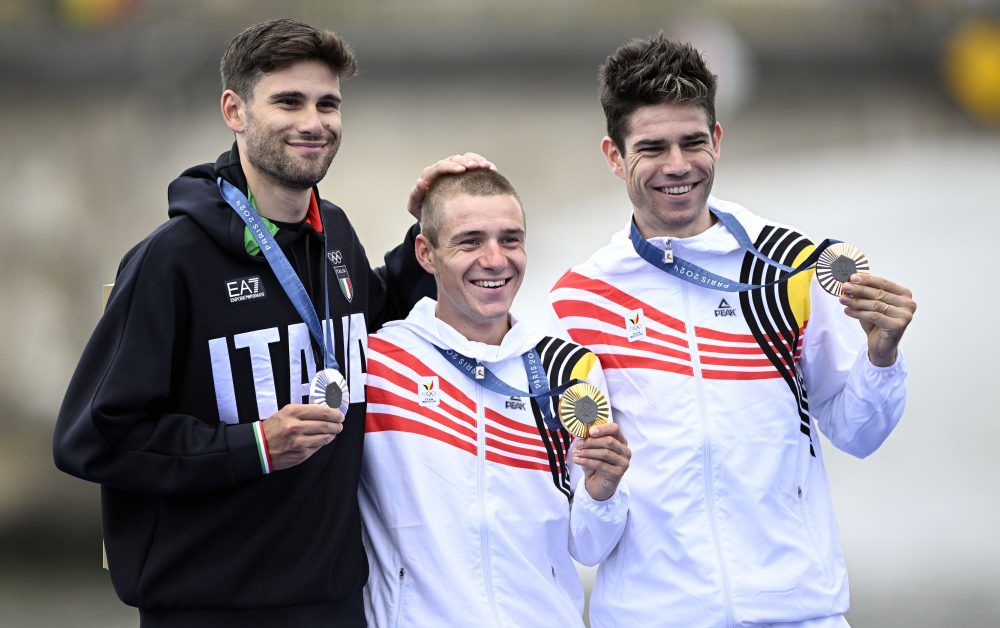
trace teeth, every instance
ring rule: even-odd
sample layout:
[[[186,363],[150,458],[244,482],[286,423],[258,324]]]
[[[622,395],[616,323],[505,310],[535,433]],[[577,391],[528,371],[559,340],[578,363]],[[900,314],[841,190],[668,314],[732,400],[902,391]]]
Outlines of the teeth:
[[[667,187],[666,190],[668,194],[683,194],[691,190],[692,186],[690,185],[683,185],[685,186]]]
[[[505,278],[500,280],[484,280],[474,281],[473,283],[478,286],[486,288],[494,288],[504,286],[506,282]]]

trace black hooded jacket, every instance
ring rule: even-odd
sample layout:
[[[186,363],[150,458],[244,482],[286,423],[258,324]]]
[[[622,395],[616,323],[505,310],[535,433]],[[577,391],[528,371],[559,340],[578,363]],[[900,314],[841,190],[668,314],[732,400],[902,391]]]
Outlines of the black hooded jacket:
[[[279,229],[276,239],[308,290],[321,320],[325,316],[324,293],[328,294],[336,357],[352,393],[343,433],[300,465],[265,476],[252,425],[290,402],[308,403],[308,382],[323,362],[319,348],[262,255],[249,256],[244,244],[244,223],[221,197],[215,178],[221,176],[246,193],[247,185],[235,146],[213,163],[190,168],[169,185],[169,220],[125,255],[105,312],[87,346],[66,393],[54,434],[55,463],[64,472],[102,484],[103,527],[111,578],[121,600],[139,608],[143,626],[364,626],[361,592],[368,575],[356,498],[364,432],[364,351],[369,333],[388,320],[404,317],[416,301],[435,292],[433,279],[418,266],[412,249],[417,227],[411,228],[402,244],[385,256],[386,266],[373,271],[343,209],[320,200],[324,234],[308,226]]]

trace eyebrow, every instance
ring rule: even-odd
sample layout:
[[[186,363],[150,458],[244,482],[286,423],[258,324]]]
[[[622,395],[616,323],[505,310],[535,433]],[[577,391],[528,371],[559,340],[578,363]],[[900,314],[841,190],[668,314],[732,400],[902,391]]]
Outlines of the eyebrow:
[[[278,92],[269,96],[269,102],[276,102],[287,99],[292,99],[303,100],[307,98],[303,92],[296,90],[288,90],[286,91]],[[342,98],[335,94],[329,93],[318,98],[318,101],[323,101],[332,100],[338,104],[342,103]]]
[[[663,139],[639,139],[632,144],[633,149],[649,147],[655,148],[662,147],[669,143]],[[702,131],[696,131],[698,132],[689,133],[681,136],[681,141],[683,142],[695,140],[703,140],[710,137],[709,133]]]
[[[481,238],[485,236],[487,232],[482,230],[467,230],[455,234],[450,238],[450,242],[457,242],[470,237],[477,237]],[[526,233],[524,229],[516,228],[518,229],[506,229],[500,232],[500,236],[509,236],[511,235],[522,236]]]

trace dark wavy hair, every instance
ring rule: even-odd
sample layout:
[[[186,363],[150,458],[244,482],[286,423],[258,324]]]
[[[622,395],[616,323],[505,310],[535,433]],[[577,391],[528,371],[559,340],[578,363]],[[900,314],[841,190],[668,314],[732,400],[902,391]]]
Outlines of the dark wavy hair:
[[[285,67],[301,60],[319,60],[327,64],[336,75],[342,78],[349,78],[357,72],[357,63],[352,49],[341,37],[330,31],[319,30],[303,22],[289,19],[278,19],[252,25],[234,37],[228,44],[221,60],[220,71],[223,90],[230,89],[245,100],[252,96],[253,87],[262,75]]]
[[[630,115],[637,109],[646,105],[669,104],[695,105],[705,110],[711,132],[716,123],[715,102],[717,77],[709,71],[700,52],[688,43],[672,42],[661,32],[656,36],[646,39],[635,39],[622,46],[609,56],[599,70],[600,100],[606,116],[608,136],[613,140],[618,150],[624,154],[624,138],[628,131]]]

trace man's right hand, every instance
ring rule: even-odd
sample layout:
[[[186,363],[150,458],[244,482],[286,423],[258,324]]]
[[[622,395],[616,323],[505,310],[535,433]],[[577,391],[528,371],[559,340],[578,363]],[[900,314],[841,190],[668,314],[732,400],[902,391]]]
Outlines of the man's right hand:
[[[343,429],[344,417],[340,410],[317,404],[288,404],[278,412],[262,422],[262,427],[267,444],[272,470],[281,470],[300,464],[311,456],[320,448],[332,442]]]

